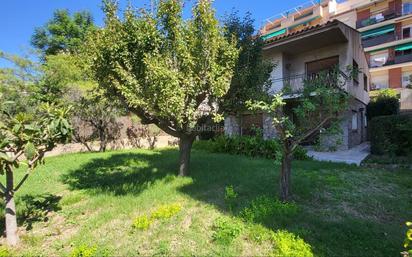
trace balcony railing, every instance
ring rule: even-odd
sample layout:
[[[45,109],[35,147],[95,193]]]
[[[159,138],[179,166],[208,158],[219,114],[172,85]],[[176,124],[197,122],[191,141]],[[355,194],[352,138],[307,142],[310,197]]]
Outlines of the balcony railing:
[[[375,37],[373,37],[365,39],[362,40],[362,44],[364,48],[370,47],[390,42],[396,40],[396,38],[395,33],[389,33],[391,34],[386,34]]]
[[[410,62],[412,61],[412,54],[408,54],[406,55],[401,55],[395,56],[394,63],[397,64],[403,63]]]
[[[401,16],[402,14],[401,12],[389,9],[377,14],[376,13],[373,17],[369,17],[369,18],[357,21],[356,25],[357,29],[375,24]]]
[[[311,74],[300,74],[286,77],[282,78],[272,79],[272,84],[277,84],[282,83],[284,92],[290,94],[295,94],[300,93],[303,91],[305,83],[310,83],[315,81],[318,83],[324,83],[333,87],[339,87],[342,81],[348,80],[348,76],[342,71],[340,69],[338,73],[333,71],[329,73],[323,72]]]

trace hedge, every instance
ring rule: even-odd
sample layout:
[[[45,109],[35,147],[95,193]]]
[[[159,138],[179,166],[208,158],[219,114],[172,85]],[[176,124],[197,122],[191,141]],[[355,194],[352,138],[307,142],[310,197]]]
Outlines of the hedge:
[[[393,115],[389,116],[381,116],[373,118],[369,124],[371,133],[370,137],[371,141],[371,150],[372,154],[380,155],[401,156],[407,156],[412,155],[412,115]]]
[[[281,145],[279,141],[275,139],[265,140],[259,136],[236,136],[232,137],[222,136],[218,136],[211,140],[202,140],[194,142],[193,148],[199,150],[205,150],[210,152],[219,153],[227,153],[237,155],[244,155],[252,157],[258,157],[272,159],[278,159],[281,155]],[[294,159],[300,160],[304,160],[309,159],[307,152],[304,148],[299,146],[294,153]]]

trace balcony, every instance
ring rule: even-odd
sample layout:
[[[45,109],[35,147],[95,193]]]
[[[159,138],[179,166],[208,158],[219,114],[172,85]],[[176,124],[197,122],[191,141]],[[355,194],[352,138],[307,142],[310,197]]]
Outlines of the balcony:
[[[410,62],[412,61],[412,54],[407,54],[405,55],[399,55],[395,56],[394,63],[397,64],[403,63]]]
[[[304,87],[305,83],[311,83],[311,81],[316,81],[316,83],[323,83],[331,86],[332,87],[341,87],[342,81],[346,81],[349,77],[342,71],[336,72],[333,70],[327,74],[326,71],[320,71],[319,73],[309,74],[311,75],[305,74],[300,74],[282,78],[272,79],[272,84],[277,84],[281,83],[283,86],[283,91],[287,94],[291,95],[294,94],[298,94],[302,92]]]
[[[362,40],[362,44],[364,48],[370,47],[386,43],[393,41],[397,40],[396,39],[395,33],[387,33],[389,34],[385,34],[374,37],[367,38]]]
[[[372,25],[388,20],[402,16],[402,13],[394,10],[389,10],[389,9],[377,14],[374,14],[373,16],[366,19],[361,20],[357,21],[356,26],[357,29]]]

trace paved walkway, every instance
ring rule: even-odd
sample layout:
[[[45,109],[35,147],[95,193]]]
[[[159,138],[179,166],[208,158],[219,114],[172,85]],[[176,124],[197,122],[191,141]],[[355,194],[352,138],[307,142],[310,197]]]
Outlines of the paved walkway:
[[[359,166],[362,161],[370,154],[370,148],[369,143],[366,142],[359,145],[348,150],[332,152],[317,152],[313,150],[308,150],[308,155],[312,157],[316,160],[323,161],[337,162],[340,163],[355,164]]]

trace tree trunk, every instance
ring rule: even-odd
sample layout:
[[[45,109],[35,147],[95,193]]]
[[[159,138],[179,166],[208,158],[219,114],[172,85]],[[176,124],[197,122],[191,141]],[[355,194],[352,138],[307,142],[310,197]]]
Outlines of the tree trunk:
[[[291,177],[292,154],[290,153],[285,153],[283,157],[282,156],[282,161],[280,179],[280,197],[281,201],[285,202],[288,201],[290,190],[290,175]]]
[[[104,128],[100,128],[99,131],[100,147],[99,151],[101,152],[105,152],[106,150],[106,148],[107,142],[105,133]]]
[[[191,150],[194,139],[194,137],[190,136],[182,136],[184,137],[180,137],[179,146],[180,153],[179,166],[179,176],[188,176],[189,174],[189,167]]]
[[[14,183],[13,172],[11,167],[6,167],[6,187],[7,191],[5,194],[5,216],[6,234],[7,242],[9,246],[15,246],[19,243],[19,238],[17,232],[17,224],[16,209],[14,199]]]

